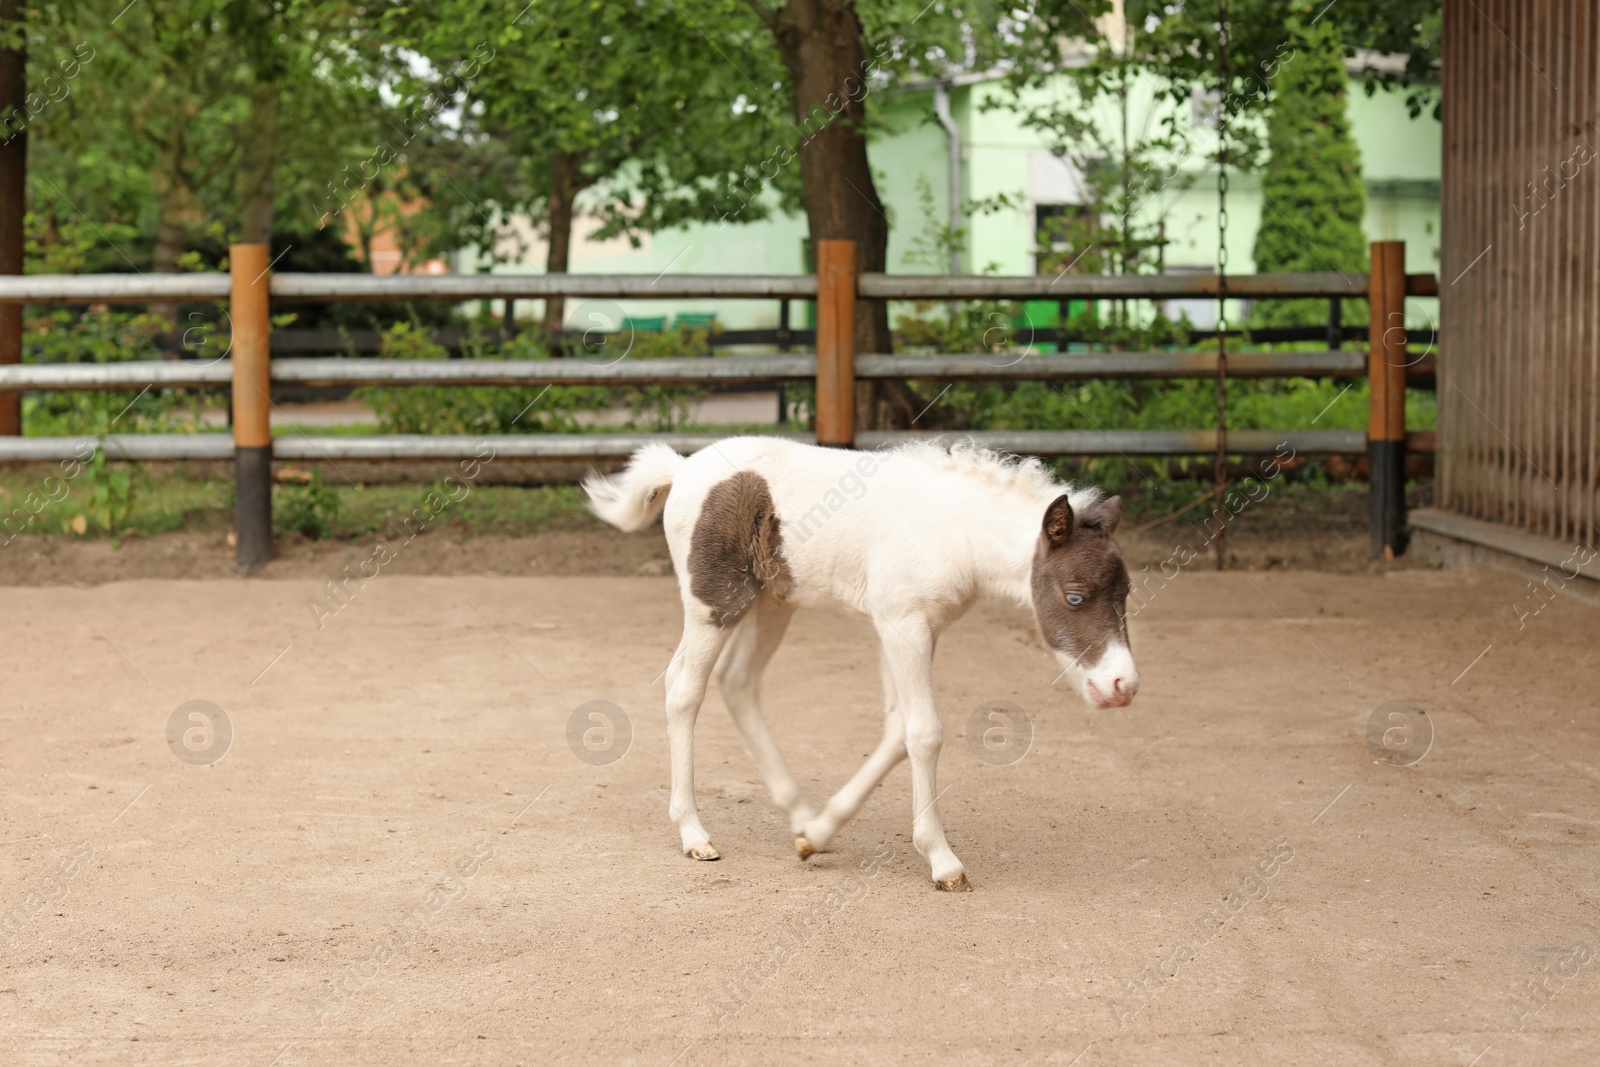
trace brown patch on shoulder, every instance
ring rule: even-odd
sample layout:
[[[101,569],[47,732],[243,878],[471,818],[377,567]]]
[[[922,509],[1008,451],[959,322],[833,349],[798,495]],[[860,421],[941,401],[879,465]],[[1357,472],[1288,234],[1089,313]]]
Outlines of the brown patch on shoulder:
[[[687,561],[691,593],[711,609],[712,621],[721,628],[736,624],[762,592],[782,601],[793,589],[793,579],[782,553],[782,532],[768,485],[763,477],[749,471],[740,471],[710,488],[694,527]]]

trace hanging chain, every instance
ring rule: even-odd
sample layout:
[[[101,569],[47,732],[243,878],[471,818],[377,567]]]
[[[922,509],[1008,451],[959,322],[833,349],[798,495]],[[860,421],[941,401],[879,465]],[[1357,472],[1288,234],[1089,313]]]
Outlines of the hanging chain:
[[[1216,321],[1217,358],[1215,392],[1217,436],[1214,463],[1215,493],[1219,504],[1226,485],[1227,404],[1226,399],[1227,276],[1228,254],[1227,239],[1228,217],[1227,209],[1228,177],[1227,129],[1228,99],[1231,83],[1228,53],[1228,29],[1226,0],[1219,0],[1218,33],[1219,94],[1217,112],[1218,148],[1218,250],[1217,254],[1218,302]],[[1216,570],[1223,570],[1225,557],[1225,526],[1219,523],[1214,543]]]

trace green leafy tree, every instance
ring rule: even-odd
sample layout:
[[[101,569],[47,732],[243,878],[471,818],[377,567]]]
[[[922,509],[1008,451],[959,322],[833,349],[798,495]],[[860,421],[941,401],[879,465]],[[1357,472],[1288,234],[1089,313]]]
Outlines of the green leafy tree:
[[[1335,4],[1302,0],[1188,0],[1180,5],[1154,0],[1129,0],[1126,16],[1137,31],[1132,40],[1136,55],[1144,68],[1166,81],[1174,101],[1186,104],[1196,89],[1216,89],[1219,68],[1219,15],[1226,10],[1229,84],[1224,91],[1233,108],[1247,106],[1252,97],[1268,97],[1292,27],[1318,25],[1331,20],[1343,55],[1352,56],[1363,50],[1371,54],[1404,56],[1406,65],[1399,75],[1388,75],[1369,66],[1364,70],[1368,93],[1383,87],[1407,91],[1413,116],[1435,101],[1440,53],[1440,0],[1340,0]]]
[[[1252,255],[1258,272],[1365,271],[1369,254],[1363,227],[1366,202],[1359,152],[1353,140],[1346,105],[1347,74],[1336,28],[1330,17],[1315,24],[1293,27],[1293,58],[1283,65],[1267,126],[1269,160],[1260,181],[1264,203]],[[1325,301],[1260,301],[1252,317],[1261,326],[1314,325],[1328,320]]]
[[[569,269],[576,218],[585,211],[601,221],[596,237],[633,235],[724,215],[745,168],[771,143],[780,113],[774,102],[779,73],[750,24],[690,23],[674,5],[616,3],[534,4],[520,12],[489,0],[457,0],[444,4],[401,5],[387,14],[396,42],[420,52],[443,72],[466,50],[477,58],[460,135],[464,142],[483,135],[504,143],[517,163],[516,174],[486,174],[475,195],[448,198],[460,229],[492,255],[502,244],[504,219],[512,213],[525,213],[541,226],[549,243],[545,269],[554,274]],[[563,301],[547,300],[545,329],[558,330],[563,322]],[[758,201],[743,216],[762,218],[768,208]]]
[[[1325,63],[1360,54],[1400,54],[1407,60],[1402,74],[1389,75],[1365,68],[1367,93],[1382,87],[1407,90],[1414,117],[1435,93],[1439,52],[1439,0],[1341,0],[1336,6],[1299,0],[1192,0],[1178,5],[1152,0],[1127,0],[1123,30],[1112,40],[1096,25],[1087,28],[1079,47],[1035,48],[1010,69],[1013,88],[1041,88],[1063,77],[1076,91],[1041,105],[1022,101],[1019,108],[1028,123],[1043,132],[1060,154],[1100,159],[1113,184],[1123,185],[1119,217],[1135,219],[1138,205],[1169,186],[1184,163],[1202,159],[1214,165],[1223,157],[1231,168],[1250,170],[1258,167],[1265,153],[1260,121],[1295,61],[1297,33],[1313,31],[1312,42],[1325,49]],[[1165,132],[1132,139],[1093,123],[1084,113],[1104,97],[1125,99],[1131,73],[1151,76],[1172,106],[1158,115]],[[1227,137],[1196,135],[1190,116],[1201,94],[1228,117]],[[1119,233],[1131,246],[1117,256],[1130,260],[1141,242]],[[1220,25],[1225,18],[1227,29],[1225,55]],[[1342,100],[1345,82],[1337,79]]]
[[[43,234],[59,232],[67,221],[87,218],[106,229],[112,249],[89,258],[98,269],[176,271],[190,265],[197,250],[214,263],[229,240],[268,241],[274,229],[311,226],[311,190],[327,181],[351,145],[383,118],[377,82],[384,58],[374,41],[340,39],[328,27],[343,28],[339,4],[262,0],[167,0],[130,6],[110,0],[84,0],[40,30],[34,52],[46,62],[76,58],[79,69],[62,98],[39,115],[29,194]],[[135,231],[126,242],[110,235],[123,225]]]

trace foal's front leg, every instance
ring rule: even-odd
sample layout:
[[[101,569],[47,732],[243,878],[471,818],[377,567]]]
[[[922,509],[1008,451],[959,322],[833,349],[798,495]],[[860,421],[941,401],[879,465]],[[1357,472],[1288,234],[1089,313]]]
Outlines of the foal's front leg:
[[[929,861],[936,889],[964,893],[971,890],[964,868],[947,843],[937,806],[936,770],[942,742],[942,728],[933,699],[932,662],[935,639],[930,627],[920,619],[884,619],[878,627],[886,659],[895,681],[896,693],[905,724],[906,750],[910,760],[913,791],[913,841],[918,851]]]
[[[728,631],[705,619],[705,610],[686,605],[683,637],[666,671],[666,709],[671,771],[671,792],[668,814],[679,828],[683,851],[697,860],[718,860],[720,856],[699,820],[694,797],[693,766],[693,731],[712,669],[728,636]]]

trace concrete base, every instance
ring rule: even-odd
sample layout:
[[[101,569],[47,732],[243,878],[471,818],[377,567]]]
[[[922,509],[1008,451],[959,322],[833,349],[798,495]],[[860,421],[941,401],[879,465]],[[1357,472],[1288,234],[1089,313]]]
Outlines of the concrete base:
[[[1504,526],[1432,508],[1413,511],[1408,517],[1411,528],[1408,556],[1414,563],[1439,567],[1483,566],[1523,577],[1535,582],[1564,582],[1560,593],[1600,606],[1600,549],[1593,545],[1567,544]]]

